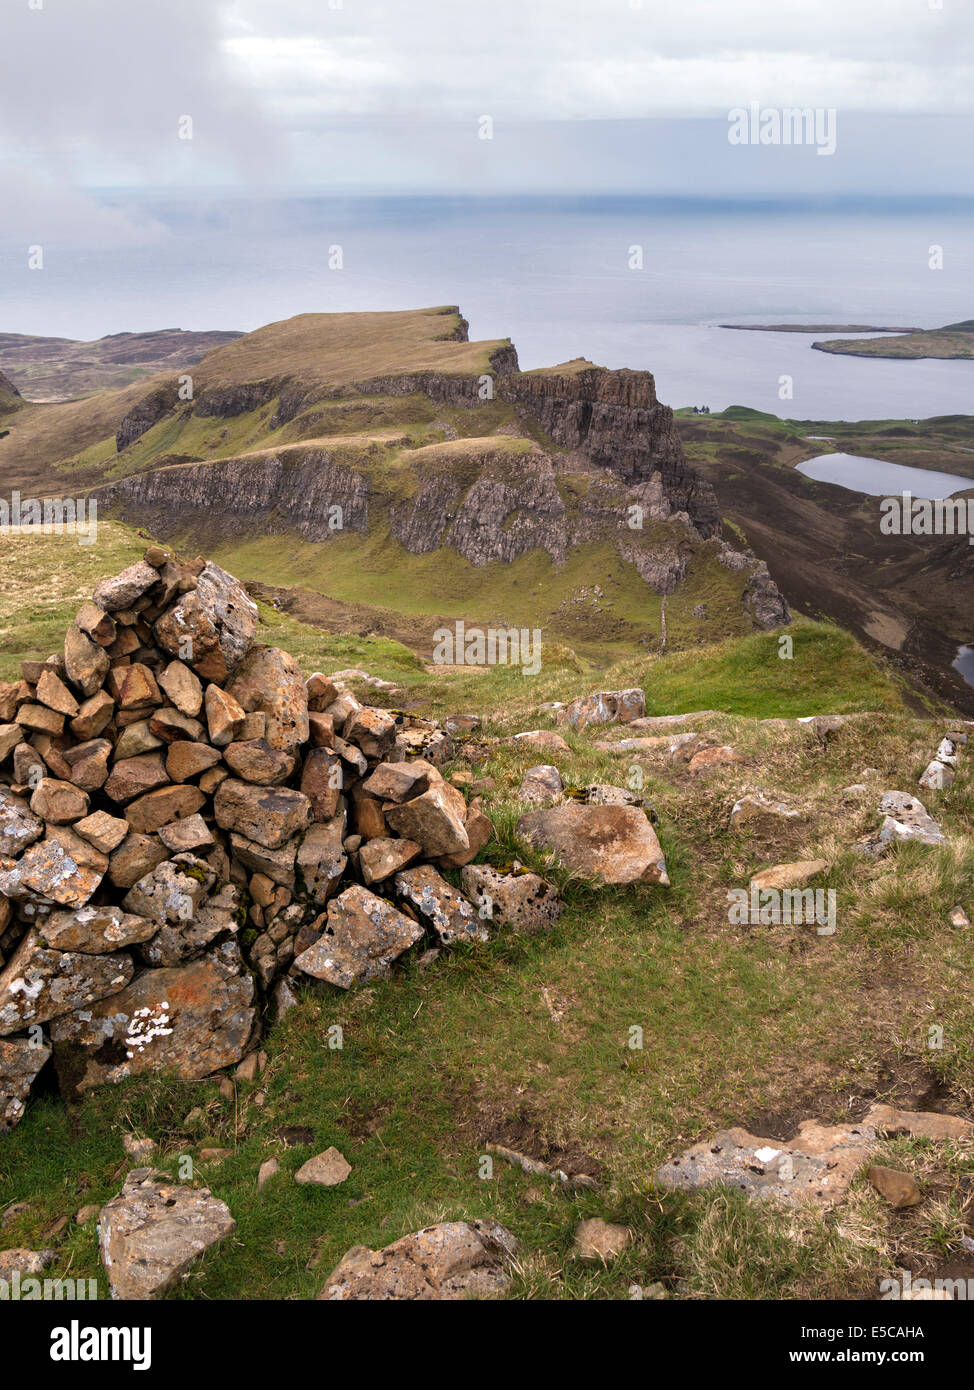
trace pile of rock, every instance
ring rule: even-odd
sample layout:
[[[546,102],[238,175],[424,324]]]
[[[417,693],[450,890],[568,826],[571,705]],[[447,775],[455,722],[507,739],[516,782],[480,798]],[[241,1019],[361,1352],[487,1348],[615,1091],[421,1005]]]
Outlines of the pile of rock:
[[[491,821],[438,771],[454,751],[454,735],[436,722],[360,703],[344,682],[316,672],[306,680],[288,652],[255,643],[258,611],[239,581],[202,558],[185,564],[152,546],[141,561],[99,585],[67,633],[63,654],[23,663],[23,680],[0,686],[0,1132],[19,1121],[30,1086],[51,1053],[64,1094],[162,1067],[194,1080],[241,1059],[256,1042],[263,993],[282,1007],[293,1000],[285,975],[303,975],[343,988],[374,977],[426,935],[434,945],[486,938],[488,921],[519,921],[537,900],[551,920],[551,899],[535,883],[488,873],[489,900],[481,893],[481,868],[470,863],[492,835]],[[469,866],[476,906],[446,882],[439,869]]]

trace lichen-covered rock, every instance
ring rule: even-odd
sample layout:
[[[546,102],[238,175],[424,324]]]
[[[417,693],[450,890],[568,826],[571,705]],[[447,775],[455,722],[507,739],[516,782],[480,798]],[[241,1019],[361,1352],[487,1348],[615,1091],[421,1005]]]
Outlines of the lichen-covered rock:
[[[23,1116],[26,1101],[31,1085],[52,1053],[45,1039],[38,1037],[0,1038],[0,1135],[13,1129]]]
[[[131,957],[124,953],[98,955],[49,949],[36,929],[30,929],[0,975],[0,1037],[21,1031],[31,1025],[55,1019],[73,1010],[86,1009],[90,1004],[122,990],[133,977],[134,967]]]
[[[183,661],[205,680],[221,682],[236,670],[246,655],[256,634],[257,609],[240,582],[209,561],[198,576],[196,588],[187,593],[156,621],[155,632],[160,646],[173,657]]]
[[[453,888],[428,863],[396,873],[393,886],[401,901],[408,903],[422,920],[431,927],[442,945],[450,945],[457,941],[485,941],[489,938],[486,924],[476,913],[467,899]]]
[[[170,1070],[185,1079],[199,1079],[243,1058],[255,1025],[255,982],[246,970],[235,940],[220,944],[196,962],[177,967],[145,970],[111,999],[105,998],[80,1014],[67,1014],[53,1021],[51,1028],[54,1059],[62,1089],[68,1095],[77,1094],[97,1084],[113,1083],[147,1071]]]
[[[529,933],[547,929],[562,915],[564,907],[554,886],[536,874],[529,872],[503,874],[488,865],[467,865],[462,871],[461,880],[464,892],[473,903],[482,920]]]
[[[4,856],[15,856],[40,839],[44,832],[44,825],[39,816],[33,813],[27,801],[5,788],[0,786],[0,853]]]
[[[342,847],[346,832],[346,819],[343,812],[327,822],[317,822],[311,825],[303,837],[296,855],[296,869],[305,892],[316,906],[322,907],[336,889],[347,866],[347,856]]]
[[[555,720],[559,723],[568,723],[574,728],[581,730],[592,724],[628,723],[645,716],[645,693],[640,687],[622,690],[601,692],[587,696],[579,697],[555,712]]]
[[[145,1168],[129,1172],[121,1191],[100,1210],[98,1225],[99,1245],[113,1300],[152,1300],[166,1293],[204,1252],[216,1245],[236,1228],[228,1206],[206,1190],[168,1182]]]
[[[384,900],[358,885],[353,885],[329,903],[325,928],[317,942],[294,959],[294,968],[302,973],[345,989],[387,973],[392,963],[422,936],[424,929]]]
[[[144,561],[140,560],[120,573],[102,581],[96,585],[93,596],[95,606],[109,613],[128,609],[152,587],[160,578],[158,570]]]
[[[53,827],[46,839],[31,845],[12,868],[0,874],[0,895],[10,898],[56,903],[68,907],[82,906],[88,901],[102,880],[109,861],[97,850],[66,827]]]
[[[359,1245],[349,1250],[329,1277],[317,1299],[336,1301],[439,1301],[497,1297],[504,1293],[511,1280],[511,1265],[517,1253],[517,1242],[510,1232],[494,1220],[444,1223],[409,1234],[378,1252]]]
[[[158,922],[126,911],[121,906],[109,905],[99,907],[88,905],[75,910],[53,912],[38,922],[37,931],[45,944],[57,950],[90,954],[107,954],[147,940],[158,931]]]
[[[307,692],[304,679],[294,658],[282,649],[267,647],[255,647],[248,653],[228,686],[228,691],[246,712],[260,711],[266,714],[265,738],[271,748],[289,751],[309,740]]]
[[[215,883],[216,874],[209,865],[189,854],[180,854],[177,858],[159,864],[133,886],[122,902],[126,911],[151,919],[160,925],[189,921],[195,914],[199,906]]]

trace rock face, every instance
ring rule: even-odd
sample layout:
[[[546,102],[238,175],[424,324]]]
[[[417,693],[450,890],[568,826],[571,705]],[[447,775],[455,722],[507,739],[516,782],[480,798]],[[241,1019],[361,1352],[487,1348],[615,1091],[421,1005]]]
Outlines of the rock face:
[[[517,1251],[516,1241],[508,1230],[495,1221],[448,1222],[410,1234],[377,1252],[358,1245],[349,1250],[331,1274],[317,1299],[339,1301],[440,1301],[498,1297],[510,1285],[510,1268]]]
[[[156,1300],[174,1286],[200,1256],[232,1232],[236,1225],[226,1205],[207,1190],[169,1183],[145,1168],[130,1172],[120,1193],[101,1209],[98,1228],[101,1254],[113,1300]]]
[[[629,806],[590,806],[572,802],[566,805],[527,813],[518,823],[518,833],[535,846],[553,851],[568,868],[607,884],[624,884],[639,881],[665,885],[669,883],[662,851],[655,832],[642,810]]]

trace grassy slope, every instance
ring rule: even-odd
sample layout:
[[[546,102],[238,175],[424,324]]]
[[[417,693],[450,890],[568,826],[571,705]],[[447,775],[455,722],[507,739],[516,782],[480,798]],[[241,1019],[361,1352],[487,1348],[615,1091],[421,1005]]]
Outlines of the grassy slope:
[[[953,790],[930,800],[956,844],[944,852],[908,848],[890,860],[866,864],[847,847],[874,822],[875,794],[850,807],[837,794],[866,765],[881,771],[870,785],[911,787],[936,741],[936,725],[902,717],[896,692],[845,634],[812,624],[796,627],[795,660],[779,661],[775,635],[619,666],[597,683],[643,681],[652,712],[714,707],[735,711],[705,727],[742,750],[747,765],[699,783],[662,755],[637,760],[654,805],[674,887],[593,892],[556,871],[570,906],[556,930],[542,938],[497,937],[487,949],[443,955],[428,973],[409,966],[390,980],[346,996],[303,990],[301,1005],[267,1041],[268,1072],[223,1100],[213,1084],[146,1080],[92,1092],[76,1110],[42,1097],[0,1148],[0,1203],[28,1203],[4,1229],[5,1245],[57,1246],[59,1270],[99,1277],[95,1227],[73,1225],[73,1211],[114,1194],[127,1168],[120,1137],[130,1128],[155,1138],[166,1172],[190,1156],[197,1179],[229,1202],[238,1230],[191,1275],[177,1297],[307,1298],[350,1244],[382,1245],[431,1220],[491,1215],[503,1220],[523,1242],[515,1297],[627,1298],[630,1284],[663,1281],[668,1293],[686,1297],[838,1297],[871,1293],[875,1279],[905,1262],[917,1273],[936,1265],[963,1230],[961,1182],[973,1170],[970,1146],[936,1150],[897,1140],[886,1159],[925,1178],[924,1206],[894,1216],[861,1180],[840,1219],[762,1211],[724,1193],[679,1198],[652,1190],[652,1168],[676,1148],[722,1125],[745,1122],[775,1138],[807,1114],[840,1119],[853,1099],[876,1094],[907,1102],[934,1086],[945,1109],[971,1103],[973,937],[945,926],[946,911],[971,897],[973,781],[969,761]],[[356,664],[404,683],[433,710],[477,709],[497,736],[542,724],[534,706],[592,686],[568,652],[552,650],[540,676],[425,673],[411,653],[393,643],[328,635],[265,608],[261,637],[290,647],[306,668]],[[141,547],[124,527],[104,527],[94,551],[60,540],[14,542],[4,550],[3,650],[8,675],[20,630],[42,651],[96,577],[131,559]],[[822,882],[839,893],[839,934],[831,939],[789,928],[730,928],[724,894],[771,861],[820,854],[834,865]],[[492,1180],[478,1176],[489,1138],[541,1157],[593,1155],[601,1166],[601,1191],[569,1193],[497,1162]],[[486,767],[499,839],[487,852],[498,863],[511,858],[519,776],[538,755],[497,745]],[[578,1267],[568,1256],[573,1226],[587,1214],[625,1221],[636,1233],[635,1247],[610,1269]],[[783,827],[728,830],[726,811],[741,783],[761,784],[802,806],[803,821]],[[571,754],[551,755],[570,784],[630,778],[633,759],[594,752],[590,737],[570,735]],[[847,707],[889,711],[847,726],[825,746],[808,728],[769,729],[745,718]],[[299,1189],[290,1179],[297,1165],[331,1143],[346,1153],[354,1173],[339,1190]],[[286,1150],[276,1135],[282,1125],[307,1125],[311,1142]],[[257,1196],[256,1168],[274,1154],[283,1171]],[[198,1150],[210,1144],[234,1150],[221,1166],[202,1164]],[[944,1050],[925,1050],[929,1023],[945,1028]],[[645,1030],[641,1052],[626,1046],[633,1024]],[[327,1044],[334,1023],[345,1033],[342,1051]]]

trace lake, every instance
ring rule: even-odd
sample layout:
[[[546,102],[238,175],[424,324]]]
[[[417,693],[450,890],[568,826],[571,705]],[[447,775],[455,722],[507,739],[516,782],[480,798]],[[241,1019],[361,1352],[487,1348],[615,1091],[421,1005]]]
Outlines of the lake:
[[[974,686],[974,646],[963,646],[958,649],[957,659],[952,663],[953,669],[957,670],[967,684]]]
[[[974,244],[969,234],[972,204],[931,202],[918,212],[890,203],[833,209],[812,203],[738,204],[659,198],[370,198],[187,196],[151,201],[116,193],[99,195],[105,229],[47,246],[43,273],[27,271],[23,244],[0,232],[1,331],[92,338],[114,332],[165,327],[247,329],[303,312],[393,309],[457,303],[470,321],[471,338],[512,337],[525,369],[584,356],[605,366],[652,369],[661,401],[675,407],[706,404],[715,411],[736,403],[803,420],[915,418],[974,411],[974,361],[895,361],[834,356],[812,350],[813,335],[733,331],[723,323],[866,323],[935,327],[970,316],[974,302]],[[932,238],[952,248],[944,271],[930,271],[927,252]],[[342,269],[328,268],[332,246],[342,247]]]
[[[917,498],[942,499],[974,487],[974,478],[914,468],[877,459],[837,452],[816,457],[797,465],[797,470],[809,478],[873,496],[897,496],[907,491]]]

